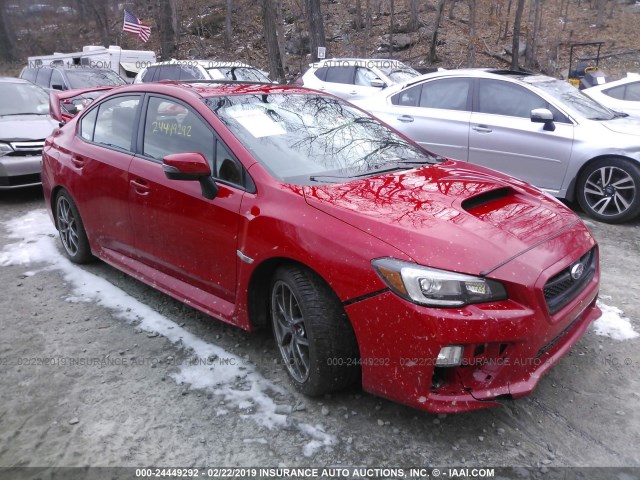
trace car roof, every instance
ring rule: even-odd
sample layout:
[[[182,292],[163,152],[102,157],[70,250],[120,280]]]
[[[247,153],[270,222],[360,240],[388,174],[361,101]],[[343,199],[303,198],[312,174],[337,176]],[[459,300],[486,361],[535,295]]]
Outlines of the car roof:
[[[16,83],[33,84],[33,83],[27,80],[18,78],[10,77],[0,77],[0,83]]]
[[[424,80],[435,78],[456,77],[493,78],[507,78],[533,84],[541,81],[558,80],[552,77],[536,74],[530,72],[518,71],[504,69],[482,68],[465,68],[463,69],[455,69],[432,72],[413,78],[400,84],[402,88],[421,82]]]
[[[239,61],[230,61],[208,60],[168,60],[170,61],[158,62],[148,65],[148,67],[162,66],[169,65],[198,65],[204,68],[219,68],[236,67],[257,69],[257,68]]]
[[[250,82],[226,81],[195,80],[193,81],[166,81],[132,84],[117,86],[109,91],[113,92],[144,91],[170,94],[172,90],[177,89],[184,91],[189,91],[194,93],[201,97],[206,98],[218,96],[250,94],[276,94],[280,93],[297,94],[321,93],[309,89],[296,86],[282,85],[270,83]]]

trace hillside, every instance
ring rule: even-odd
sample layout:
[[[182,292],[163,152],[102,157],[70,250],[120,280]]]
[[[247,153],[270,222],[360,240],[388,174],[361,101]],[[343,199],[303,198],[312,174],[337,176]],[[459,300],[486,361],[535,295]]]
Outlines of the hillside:
[[[433,65],[427,60],[435,16],[435,0],[419,3],[419,29],[410,32],[408,1],[394,0],[392,17],[390,0],[361,1],[364,18],[367,4],[371,6],[370,28],[355,29],[355,1],[322,1],[328,57],[391,57],[402,60],[415,67],[437,67],[452,68],[468,66],[469,26],[469,2],[448,0],[438,33],[437,60]],[[626,1],[608,0],[604,26],[596,29],[597,1],[573,0],[539,0],[542,5],[539,27],[535,70],[556,76],[569,67],[569,46],[572,42],[603,41],[601,67],[614,78],[624,76],[625,71],[640,71],[640,54],[637,29],[640,19],[640,5]],[[260,2],[245,0],[233,0],[232,35],[231,43],[225,48],[224,33],[225,1],[184,0],[176,3],[179,32],[176,58],[192,58],[241,60],[263,68],[267,65],[265,44],[263,36]],[[9,16],[17,37],[18,63],[0,66],[3,73],[16,74],[24,64],[28,55],[49,54],[55,51],[78,51],[84,45],[105,43],[104,37],[98,34],[97,18],[85,6],[85,18],[79,22],[80,13],[61,15],[53,14]],[[509,58],[504,49],[511,49],[515,2],[510,0],[476,0],[475,66],[509,67]],[[301,0],[281,0],[281,17],[280,32],[283,36],[288,78],[304,70],[309,62],[307,55],[301,54],[308,45]],[[109,42],[126,48],[159,50],[158,30],[153,7],[148,1],[127,3],[127,9],[134,12],[153,28],[151,40],[145,45],[136,36],[121,32],[122,19],[121,4],[105,7],[103,13],[108,30]],[[525,43],[531,0],[527,0],[523,17],[521,43]],[[591,56],[596,51],[586,48],[578,52],[580,56]],[[392,23],[394,34],[389,40]]]

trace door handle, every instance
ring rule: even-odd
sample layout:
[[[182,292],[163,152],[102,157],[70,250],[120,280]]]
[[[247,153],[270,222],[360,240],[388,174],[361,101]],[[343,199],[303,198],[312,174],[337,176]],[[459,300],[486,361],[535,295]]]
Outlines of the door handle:
[[[409,123],[414,121],[414,119],[412,116],[408,115],[403,115],[397,118],[400,122]]]
[[[354,90],[355,91],[348,92],[352,95],[356,95],[357,93],[358,92]]]
[[[473,130],[478,132],[481,133],[491,133],[492,131],[493,130],[483,125],[479,125],[477,126],[472,127]]]
[[[130,184],[136,192],[140,195],[148,195],[150,188],[148,184],[143,180],[141,179],[130,180]]]
[[[85,159],[82,157],[75,154],[71,156],[71,162],[76,168],[80,169],[84,167],[85,163]]]

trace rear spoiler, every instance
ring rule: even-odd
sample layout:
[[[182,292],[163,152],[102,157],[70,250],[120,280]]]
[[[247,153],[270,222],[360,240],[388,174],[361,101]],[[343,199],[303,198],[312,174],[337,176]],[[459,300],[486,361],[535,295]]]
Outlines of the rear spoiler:
[[[63,91],[53,90],[49,92],[49,108],[51,117],[60,123],[61,126],[70,120],[95,99],[108,91],[116,87],[116,85],[111,85],[107,86],[102,86]]]

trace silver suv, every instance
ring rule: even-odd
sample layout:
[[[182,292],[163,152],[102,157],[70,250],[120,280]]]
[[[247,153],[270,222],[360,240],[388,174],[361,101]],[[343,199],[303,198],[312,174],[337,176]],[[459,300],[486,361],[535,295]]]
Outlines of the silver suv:
[[[559,198],[576,199],[587,214],[598,220],[611,223],[628,221],[640,214],[640,120],[611,110],[588,97],[566,82],[545,76],[498,70],[467,69],[436,72],[389,88],[379,94],[355,103],[399,130],[429,150],[444,156],[499,170],[533,184]]]
[[[345,99],[352,100],[366,97],[375,93],[386,87],[409,80],[420,75],[417,71],[397,60],[385,59],[327,59],[310,65],[311,68],[294,83],[305,87],[328,92]]]

